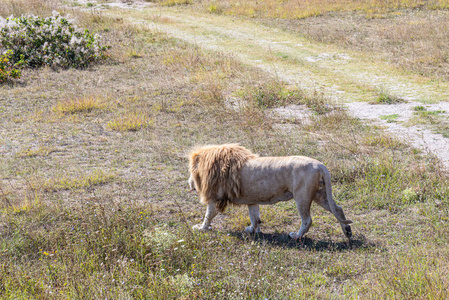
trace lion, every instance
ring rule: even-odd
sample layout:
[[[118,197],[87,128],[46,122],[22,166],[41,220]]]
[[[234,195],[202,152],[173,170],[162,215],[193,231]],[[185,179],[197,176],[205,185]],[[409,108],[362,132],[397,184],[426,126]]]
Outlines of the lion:
[[[188,181],[191,190],[196,190],[202,203],[207,205],[206,212],[203,223],[193,226],[194,229],[205,230],[209,229],[212,220],[219,212],[223,212],[228,205],[248,205],[251,226],[246,227],[245,232],[250,233],[261,233],[261,227],[260,212],[259,205],[266,205],[294,199],[301,219],[301,225],[299,231],[290,233],[289,236],[293,239],[303,238],[308,231],[312,223],[310,208],[313,201],[332,213],[340,224],[344,234],[350,240],[352,236],[350,224],[354,222],[347,219],[341,207],[336,204],[332,197],[331,178],[329,172],[323,163],[312,158],[301,156],[273,157],[260,157],[238,144],[226,144],[222,145],[210,145],[194,149],[189,155],[189,167],[190,177]]]

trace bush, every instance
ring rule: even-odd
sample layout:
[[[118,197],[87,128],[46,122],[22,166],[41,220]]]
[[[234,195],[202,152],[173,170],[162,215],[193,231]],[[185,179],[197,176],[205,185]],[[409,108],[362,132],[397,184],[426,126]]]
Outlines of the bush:
[[[20,78],[21,74],[20,70],[18,68],[18,64],[13,64],[11,61],[12,52],[13,51],[9,50],[5,52],[6,53],[0,55],[0,83],[3,83],[11,79],[16,78]]]
[[[67,67],[84,68],[93,62],[105,58],[107,47],[100,45],[100,37],[91,33],[87,30],[78,29],[70,20],[61,16],[58,12],[54,11],[52,16],[45,18],[32,15],[26,15],[16,18],[10,17],[6,19],[0,20],[0,49],[12,50],[11,60],[14,64],[22,60],[25,66],[30,67],[39,67],[45,65],[56,67],[69,68]]]

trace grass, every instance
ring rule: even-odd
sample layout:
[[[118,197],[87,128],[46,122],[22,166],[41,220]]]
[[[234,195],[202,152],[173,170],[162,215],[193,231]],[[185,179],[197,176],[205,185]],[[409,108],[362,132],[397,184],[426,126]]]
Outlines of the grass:
[[[391,115],[386,115],[380,116],[381,121],[382,120],[386,120],[388,122],[386,123],[391,123],[396,121],[396,119],[400,116],[397,114],[389,114]]]
[[[24,14],[32,12],[36,14],[48,16],[51,15],[52,11],[60,6],[60,0],[50,0],[46,1],[38,0],[4,0],[0,6],[0,16],[5,18],[11,16],[9,15],[14,15],[15,17],[20,16]]]
[[[382,15],[385,17],[372,19],[363,12],[333,12],[317,17],[298,20],[292,19],[279,20],[265,19],[260,20],[268,25],[282,28],[321,43],[333,44],[346,49],[360,52],[375,60],[385,61],[401,70],[434,79],[445,81],[449,79],[447,55],[449,40],[445,33],[449,25],[449,18],[443,5],[438,9],[431,6],[430,2],[426,2],[421,8],[410,10],[400,6],[398,10]],[[380,10],[383,6],[379,4]]]
[[[390,94],[383,89],[381,89],[377,98],[375,101],[371,102],[373,104],[394,104],[407,102],[405,100],[400,98],[401,97],[394,96]]]
[[[227,53],[252,59],[243,59],[246,63],[269,72],[278,72],[277,76],[283,80],[298,82],[302,89],[312,91],[316,89],[326,91],[334,97],[358,101],[366,101],[370,98],[376,99],[382,87],[389,95],[396,95],[403,99],[418,99],[431,102],[444,101],[446,93],[447,82],[440,82],[409,71],[409,67],[405,66],[399,69],[385,62],[380,56],[382,49],[372,49],[376,54],[346,49],[346,45],[328,45],[304,38],[305,29],[294,33],[287,29],[296,28],[295,22],[291,21],[292,27],[284,26],[288,31],[279,30],[279,24],[288,23],[281,21],[257,20],[211,15],[197,12],[195,6],[172,9],[152,7],[145,8],[145,13],[133,12],[129,17],[155,26],[163,31],[177,30],[176,36],[194,43],[199,39],[208,47],[218,47]],[[337,14],[331,21],[322,20],[322,27],[316,31],[324,31],[330,28],[340,28],[339,22],[346,22],[346,17],[354,23],[350,28],[359,28],[358,21],[365,25],[361,28],[370,28],[369,23],[362,23],[360,16],[344,15]],[[392,45],[385,45],[396,55],[391,59],[400,60],[403,53],[393,51]],[[439,62],[431,65],[438,68],[444,73],[446,69],[441,68]],[[171,22],[162,21],[155,17],[160,15],[163,20],[171,19]],[[356,37],[364,36],[364,33],[353,32]],[[240,35],[254,37],[251,39],[241,39]],[[374,32],[370,39],[377,41]],[[414,61],[409,55],[408,62]],[[303,47],[294,47],[300,43]],[[199,23],[202,29],[198,32]],[[405,35],[404,40],[411,37]],[[303,77],[298,74],[308,74]],[[110,14],[117,14],[114,10]],[[429,32],[428,37],[432,36]],[[416,45],[412,48],[417,49]]]
[[[66,175],[62,175],[58,177],[49,179],[43,182],[38,181],[31,184],[33,189],[42,189],[45,191],[72,190],[76,190],[86,188],[91,188],[95,186],[107,183],[113,180],[115,176],[113,173],[106,173],[101,170],[97,170],[88,175],[84,175],[76,177],[69,177]]]
[[[351,117],[340,107],[320,94],[308,94],[254,68],[250,68],[223,54],[204,50],[159,33],[115,19],[85,13],[76,17],[88,27],[100,31],[114,48],[111,62],[87,70],[26,70],[27,83],[0,87],[4,134],[0,138],[0,297],[5,299],[60,298],[236,299],[255,298],[418,298],[424,295],[433,299],[448,298],[448,231],[449,185],[447,175],[434,158],[425,156],[378,128],[369,126]],[[193,232],[190,226],[200,222],[205,210],[194,194],[188,193],[186,152],[196,144],[238,142],[261,155],[307,155],[322,160],[331,171],[334,197],[353,221],[354,240],[349,246],[333,216],[316,206],[312,205],[313,227],[302,242],[289,241],[287,233],[298,229],[300,222],[293,201],[261,208],[263,234],[252,236],[242,234],[243,228],[249,224],[246,207],[233,207],[217,217],[210,232]],[[306,124],[292,122],[293,130],[288,132],[278,127],[267,108],[291,103],[303,105],[316,112]],[[87,95],[108,95],[105,109],[70,112],[70,116],[80,116],[75,123],[66,117],[54,118],[54,108],[68,99],[79,99],[81,93]],[[142,117],[142,122],[131,130],[114,130],[108,125]],[[22,155],[29,149],[42,149],[39,155]],[[238,98],[240,107],[229,106],[230,98]],[[128,53],[147,53],[137,58]]]
[[[73,114],[82,112],[83,113],[88,113],[94,110],[104,108],[104,100],[100,98],[96,97],[83,97],[78,99],[63,101],[59,101],[53,109],[56,113],[57,112],[64,114]]]
[[[244,16],[249,17],[289,19],[299,19],[319,16],[328,13],[335,12],[360,11],[370,18],[379,18],[384,17],[387,13],[401,9],[414,9],[418,8],[437,9],[445,9],[449,7],[449,2],[445,0],[434,1],[430,3],[417,0],[364,1],[346,0],[335,1],[329,0],[316,0],[299,2],[291,0],[286,1],[274,0],[248,1],[244,2],[233,0],[219,1],[211,0],[209,1],[202,1],[202,5],[208,12],[215,13]]]
[[[445,138],[449,138],[449,119],[445,111],[441,110],[429,111],[423,106],[415,106],[414,109],[414,116],[408,120],[407,125],[411,125],[410,126],[419,124],[422,125],[426,125],[436,133],[442,134]]]
[[[412,110],[417,111],[426,111],[426,108],[423,106],[416,106],[412,108],[414,109]]]
[[[164,0],[159,2],[160,5],[168,6],[185,5],[191,4],[194,2],[191,0]]]
[[[43,156],[47,156],[53,152],[56,151],[54,148],[50,148],[45,146],[41,146],[37,148],[33,148],[25,149],[23,150],[18,152],[17,155],[19,157],[24,157],[22,158],[28,157]]]
[[[210,13],[254,18],[272,27],[278,27],[298,34],[319,42],[335,44],[341,47],[363,52],[373,58],[386,61],[402,70],[408,71],[434,79],[447,81],[449,77],[447,60],[449,40],[446,34],[449,24],[449,19],[446,11],[449,6],[448,0],[436,1],[405,0],[395,1],[361,1],[345,0],[333,1],[329,0],[291,1],[269,0],[241,2],[236,0],[218,1],[201,1],[200,7],[195,9]]]
[[[108,122],[107,126],[112,130],[121,131],[137,131],[141,129],[146,128],[151,125],[152,122],[146,114],[132,112],[134,113],[129,113],[125,115],[120,116]]]
[[[334,109],[334,104],[328,99],[325,98],[323,94],[316,91],[308,93],[296,87],[288,86],[275,78],[274,79],[255,85],[249,85],[235,93],[235,96],[239,98],[246,107],[242,109],[247,109],[253,105],[258,109],[262,109],[262,111],[266,109],[284,106],[291,104],[300,104],[304,105],[313,112],[317,114],[326,114]]]
[[[237,91],[236,96],[242,99],[247,103],[251,103],[255,104],[259,108],[263,108],[261,109],[283,106],[290,103],[294,103],[299,101],[301,97],[293,91],[291,92],[285,89],[285,87],[277,80],[273,80],[270,82],[265,82],[259,85],[255,86],[248,86],[246,90]]]

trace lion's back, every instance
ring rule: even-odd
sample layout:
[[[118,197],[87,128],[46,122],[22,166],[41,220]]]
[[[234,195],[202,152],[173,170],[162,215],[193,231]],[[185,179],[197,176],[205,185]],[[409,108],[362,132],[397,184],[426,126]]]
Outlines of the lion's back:
[[[293,191],[299,185],[305,181],[319,181],[321,177],[321,169],[323,164],[317,160],[308,157],[298,156],[290,156],[288,157],[257,157],[246,162],[241,171],[242,187],[243,193],[247,196],[255,196],[263,198],[269,198],[275,195],[280,195],[288,191]]]

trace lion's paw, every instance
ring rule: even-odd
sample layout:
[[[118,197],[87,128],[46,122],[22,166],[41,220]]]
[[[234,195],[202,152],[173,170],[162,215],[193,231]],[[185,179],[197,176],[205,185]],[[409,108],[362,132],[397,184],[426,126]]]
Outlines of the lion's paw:
[[[199,230],[201,231],[209,229],[207,228],[203,228],[203,225],[201,224],[197,224],[191,227],[193,228],[191,229],[195,230]]]
[[[247,233],[251,234],[255,232],[254,228],[251,226],[249,226],[245,228],[245,233]]]
[[[290,238],[294,240],[296,240],[301,237],[300,236],[297,232],[292,232],[290,233],[289,234]]]
[[[255,230],[253,226],[249,226],[245,228],[245,233],[251,234],[256,233],[258,234],[261,233],[260,227],[256,229]]]

